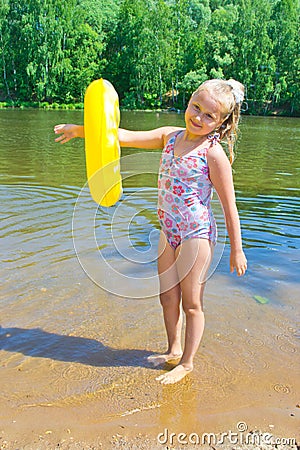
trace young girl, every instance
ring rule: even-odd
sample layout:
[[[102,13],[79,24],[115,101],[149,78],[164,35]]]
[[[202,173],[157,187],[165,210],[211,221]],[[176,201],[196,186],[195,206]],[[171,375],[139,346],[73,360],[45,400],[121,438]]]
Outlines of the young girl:
[[[185,128],[171,127],[164,127],[148,131],[131,131],[119,128],[120,146],[149,149],[163,149],[158,180],[158,216],[162,229],[160,237],[158,257],[158,268],[160,283],[160,296],[168,342],[168,348],[165,354],[148,357],[149,361],[154,365],[178,360],[178,365],[170,371],[156,378],[164,384],[173,384],[184,378],[193,368],[193,360],[200,343],[204,328],[203,296],[207,272],[211,261],[216,240],[216,226],[210,203],[213,186],[216,191],[222,204],[231,248],[230,259],[230,272],[236,271],[239,277],[247,270],[247,262],[242,247],[239,217],[236,206],[231,167],[233,160],[233,146],[238,124],[244,89],[242,84],[234,80],[227,81],[215,79],[204,82],[191,97],[185,113]],[[70,124],[54,127],[55,133],[61,135],[54,141],[64,143],[75,137],[84,137],[84,126]],[[185,342],[183,352],[181,345],[181,330],[182,326],[181,303],[186,320]],[[227,139],[230,163],[220,143],[225,138]]]

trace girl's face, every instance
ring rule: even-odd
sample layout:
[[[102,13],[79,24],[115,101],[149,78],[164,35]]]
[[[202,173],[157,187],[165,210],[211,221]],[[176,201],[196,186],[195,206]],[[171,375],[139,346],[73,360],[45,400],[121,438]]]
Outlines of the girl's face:
[[[185,114],[185,118],[186,128],[188,132],[192,135],[197,136],[204,136],[210,134],[212,131],[220,126],[222,122],[222,116],[220,104],[211,96],[209,92],[203,90],[193,95],[190,100],[187,108]]]

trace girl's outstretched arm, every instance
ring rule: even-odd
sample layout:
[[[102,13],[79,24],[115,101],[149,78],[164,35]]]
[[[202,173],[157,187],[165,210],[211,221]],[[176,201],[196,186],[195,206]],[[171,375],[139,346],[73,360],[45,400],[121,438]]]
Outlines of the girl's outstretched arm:
[[[120,145],[122,147],[127,147],[149,149],[162,149],[170,137],[170,135],[180,129],[182,129],[178,127],[162,127],[147,131],[133,131],[120,128],[119,129],[118,133]]]
[[[80,125],[72,124],[59,124],[54,127],[54,132],[55,134],[59,134],[60,136],[55,139],[55,142],[59,142],[63,144],[69,141],[74,138],[78,137],[80,138],[84,138],[84,126]]]
[[[243,251],[239,216],[236,205],[235,196],[231,166],[227,157],[221,145],[215,145],[208,151],[208,162],[211,182],[213,183],[222,205],[225,217],[226,226],[230,242],[231,249],[230,258],[230,270],[232,273],[235,269],[239,277],[246,272],[247,266],[247,261]]]
[[[172,133],[180,129],[182,129],[177,127],[163,127],[147,131],[133,131],[119,128],[118,132],[119,142],[121,147],[126,147],[150,149],[156,149],[163,148]],[[76,137],[85,138],[84,125],[66,124],[59,124],[54,127],[55,134],[61,135],[55,139],[55,142],[65,143]]]

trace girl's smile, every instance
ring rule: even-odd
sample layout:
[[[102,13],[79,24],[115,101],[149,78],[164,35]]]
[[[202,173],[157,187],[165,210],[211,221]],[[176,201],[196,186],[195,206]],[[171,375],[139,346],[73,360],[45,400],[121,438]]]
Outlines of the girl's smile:
[[[192,119],[190,119],[191,124],[195,127],[200,128],[201,128],[201,124],[199,123],[194,123],[196,122]]]

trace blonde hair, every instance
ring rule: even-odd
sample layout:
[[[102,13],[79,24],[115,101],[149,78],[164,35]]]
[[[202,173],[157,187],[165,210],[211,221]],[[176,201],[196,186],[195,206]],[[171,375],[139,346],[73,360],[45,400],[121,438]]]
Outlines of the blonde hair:
[[[234,158],[234,152],[233,150],[234,144],[237,138],[239,118],[240,120],[241,107],[244,97],[244,85],[233,79],[226,80],[216,79],[210,79],[201,84],[194,94],[196,94],[204,90],[208,92],[221,106],[221,112],[223,119],[221,126],[216,130],[214,130],[220,134],[220,140],[227,139],[228,150],[230,162],[232,165]]]

